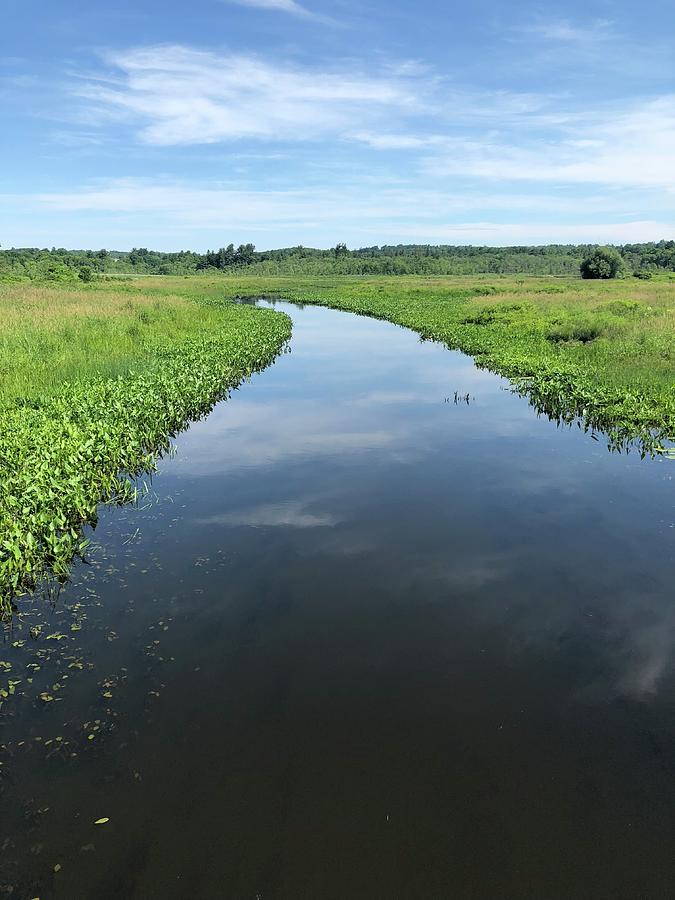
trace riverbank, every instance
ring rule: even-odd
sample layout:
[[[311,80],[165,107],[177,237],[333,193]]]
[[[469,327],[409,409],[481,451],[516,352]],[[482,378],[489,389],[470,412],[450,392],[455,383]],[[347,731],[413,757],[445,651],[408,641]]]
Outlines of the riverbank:
[[[269,364],[290,337],[290,321],[286,316],[206,298],[161,300],[127,294],[112,298],[110,292],[25,289],[19,297],[3,293],[2,359],[3,363],[2,426],[0,433],[0,603],[4,615],[11,611],[11,598],[50,574],[65,578],[70,561],[87,547],[81,531],[85,524],[95,524],[99,502],[125,502],[135,498],[134,477],[153,468],[157,456],[168,448],[170,438],[188,422],[204,415],[246,377]]]
[[[614,449],[633,444],[644,453],[657,452],[675,433],[675,283],[667,279],[644,282],[634,278],[612,281],[540,278],[495,278],[266,278],[201,278],[203,288],[230,296],[277,297],[339,309],[384,319],[415,330],[425,339],[435,339],[472,356],[478,366],[507,377],[538,410],[562,422],[577,422],[588,430],[603,432]],[[179,279],[167,279],[167,284],[181,285]]]

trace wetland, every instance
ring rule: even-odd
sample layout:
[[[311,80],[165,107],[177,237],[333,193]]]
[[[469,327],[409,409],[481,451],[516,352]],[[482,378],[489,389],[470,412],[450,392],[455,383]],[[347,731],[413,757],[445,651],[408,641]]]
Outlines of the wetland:
[[[86,551],[63,587],[21,598],[4,631],[0,785],[3,805],[0,888],[22,898],[237,898],[667,896],[675,875],[671,846],[675,835],[675,742],[672,580],[675,521],[671,459],[608,450],[606,441],[570,422],[541,415],[500,376],[475,365],[470,357],[389,323],[326,307],[259,301],[293,320],[291,348],[175,438],[131,506],[102,505]],[[571,353],[592,352],[576,341]]]

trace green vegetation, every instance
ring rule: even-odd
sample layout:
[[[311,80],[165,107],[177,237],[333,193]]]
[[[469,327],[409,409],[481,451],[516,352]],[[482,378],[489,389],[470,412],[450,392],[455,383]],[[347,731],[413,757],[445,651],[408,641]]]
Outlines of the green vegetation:
[[[615,248],[605,247],[599,247],[595,249],[584,258],[580,266],[580,273],[583,279],[609,279],[616,278],[622,275],[624,270],[622,256]]]
[[[566,245],[501,247],[417,245],[375,246],[349,250],[343,242],[330,249],[314,249],[300,246],[257,252],[253,244],[247,243],[236,247],[232,244],[204,254],[188,251],[165,253],[139,248],[127,252],[111,250],[87,251],[31,248],[0,250],[0,280],[36,280],[48,282],[88,282],[95,278],[125,275],[188,275],[200,272],[259,275],[438,275],[519,274],[565,276],[578,275],[582,261],[597,249],[595,245]],[[616,248],[625,271],[646,277],[659,272],[675,273],[675,241],[661,241],[657,243],[631,244]]]
[[[49,573],[65,578],[70,560],[84,549],[82,525],[95,523],[98,502],[125,502],[135,497],[134,477],[152,469],[157,455],[167,448],[171,437],[188,422],[207,413],[216,401],[253,372],[268,364],[290,336],[290,319],[279,314],[207,298],[150,297],[143,292],[47,290],[22,286],[1,291],[0,362],[4,376],[0,398],[0,610],[9,613],[11,596],[31,587]]]

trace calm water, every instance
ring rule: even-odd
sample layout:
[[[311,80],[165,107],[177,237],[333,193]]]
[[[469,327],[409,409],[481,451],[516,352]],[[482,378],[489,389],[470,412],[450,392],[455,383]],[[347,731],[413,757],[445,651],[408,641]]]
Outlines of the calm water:
[[[337,898],[663,898],[675,896],[675,728],[674,463],[608,454],[603,443],[538,418],[500,379],[475,369],[470,360],[391,325],[327,310],[279,305],[294,317],[293,349],[176,441],[176,457],[164,460],[141,509],[104,510],[88,567],[81,565],[53,607],[37,600],[6,634],[1,659],[13,667],[0,678],[21,681],[2,711],[0,888],[22,898],[233,898]],[[454,403],[455,390],[470,402]]]

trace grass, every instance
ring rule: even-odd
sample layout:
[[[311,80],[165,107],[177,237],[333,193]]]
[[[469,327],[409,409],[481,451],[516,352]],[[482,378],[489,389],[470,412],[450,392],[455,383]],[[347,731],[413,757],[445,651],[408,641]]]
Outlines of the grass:
[[[49,572],[65,578],[71,558],[83,550],[82,525],[95,522],[98,502],[128,500],[134,496],[132,477],[151,468],[170,438],[190,420],[206,413],[231,387],[272,360],[290,334],[290,320],[274,312],[228,303],[234,297],[274,297],[328,306],[388,320],[472,355],[478,365],[506,376],[538,409],[554,418],[604,432],[615,449],[635,441],[643,453],[654,452],[675,433],[675,284],[672,280],[584,282],[577,279],[474,277],[208,277],[158,277],[66,288],[44,288],[32,285],[0,285],[0,597],[0,606],[8,612],[11,597],[35,584]]]
[[[0,404],[12,403],[19,398],[40,399],[52,393],[66,381],[74,382],[94,376],[113,377],[143,366],[151,360],[155,349],[165,343],[176,344],[185,339],[211,335],[222,324],[222,309],[194,302],[194,297],[149,294],[139,290],[127,290],[125,286],[103,289],[0,284]]]
[[[51,575],[66,578],[71,559],[84,551],[83,524],[94,524],[100,501],[125,502],[135,497],[133,477],[152,469],[158,454],[168,446],[170,438],[188,422],[204,414],[242,380],[271,361],[290,337],[290,319],[275,312],[226,303],[222,300],[113,295],[109,292],[76,292],[25,288],[2,291],[5,315],[0,326],[3,372],[0,442],[0,611],[9,614],[13,597]]]

